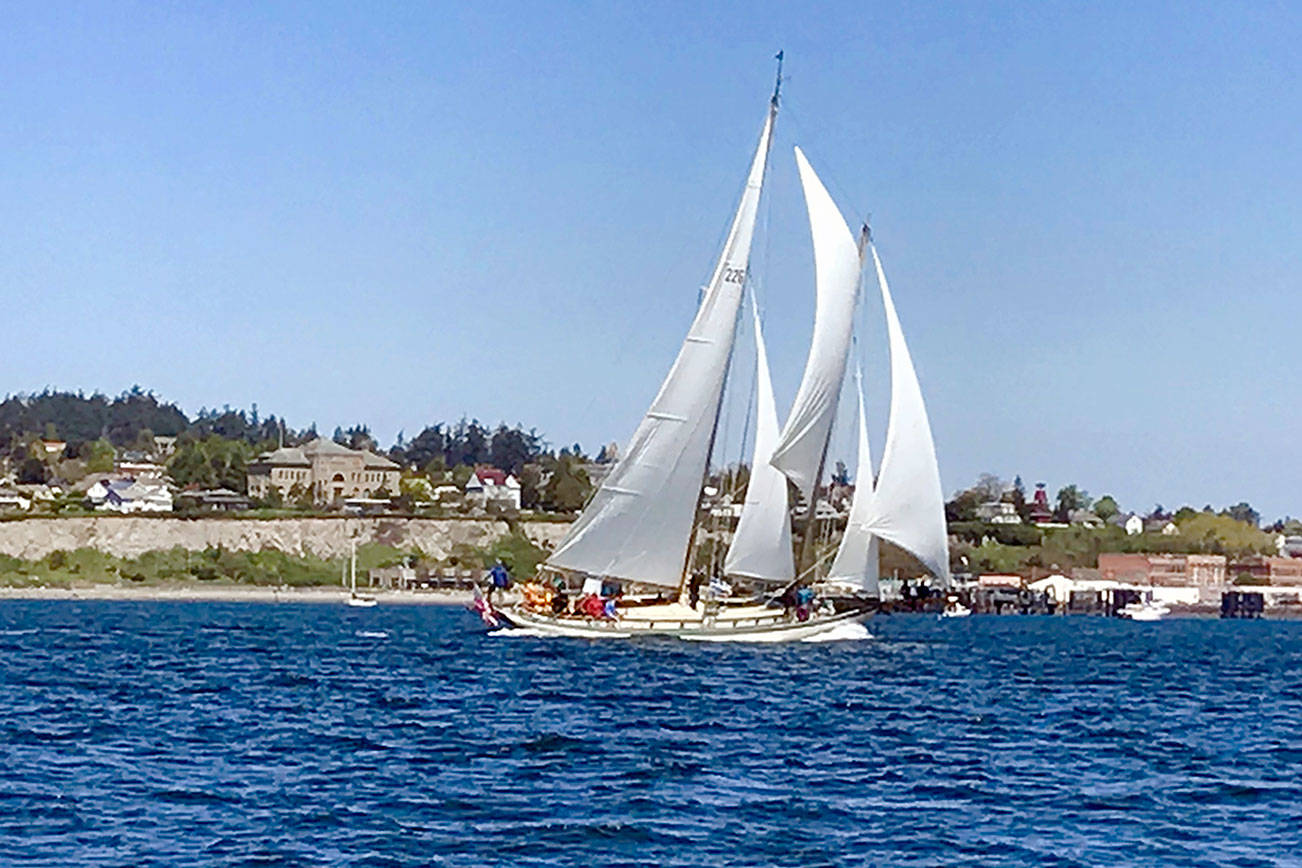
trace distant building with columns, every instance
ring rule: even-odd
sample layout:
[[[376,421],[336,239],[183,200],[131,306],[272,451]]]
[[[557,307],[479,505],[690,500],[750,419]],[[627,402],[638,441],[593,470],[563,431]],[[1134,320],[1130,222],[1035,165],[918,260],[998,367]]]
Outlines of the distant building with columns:
[[[295,486],[310,493],[314,503],[321,505],[334,504],[350,498],[365,497],[376,491],[390,497],[399,495],[400,468],[395,462],[366,450],[354,450],[325,438],[318,438],[299,447],[283,447],[261,455],[248,465],[248,494],[254,498],[267,498],[274,487],[283,498],[289,498]]]

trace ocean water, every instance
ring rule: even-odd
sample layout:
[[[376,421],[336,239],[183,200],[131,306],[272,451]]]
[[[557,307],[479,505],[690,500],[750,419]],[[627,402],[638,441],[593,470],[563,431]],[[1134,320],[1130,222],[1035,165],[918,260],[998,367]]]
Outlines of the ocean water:
[[[1181,620],[1144,624],[1085,618],[891,616],[871,620],[872,639],[778,646],[700,645],[662,641],[607,643],[485,635],[474,615],[455,607],[383,606],[365,611],[329,605],[0,601],[0,864],[137,866],[694,865],[1302,865],[1302,623]]]

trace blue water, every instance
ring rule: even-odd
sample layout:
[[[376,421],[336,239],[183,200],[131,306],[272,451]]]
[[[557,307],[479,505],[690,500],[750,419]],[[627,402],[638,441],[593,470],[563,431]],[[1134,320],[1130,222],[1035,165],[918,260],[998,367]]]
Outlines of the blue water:
[[[1147,625],[1092,618],[979,617],[947,621],[917,616],[878,617],[870,641],[759,647],[487,637],[470,614],[457,608],[293,605],[0,602],[0,865],[565,865],[1302,864],[1302,623],[1175,620]]]

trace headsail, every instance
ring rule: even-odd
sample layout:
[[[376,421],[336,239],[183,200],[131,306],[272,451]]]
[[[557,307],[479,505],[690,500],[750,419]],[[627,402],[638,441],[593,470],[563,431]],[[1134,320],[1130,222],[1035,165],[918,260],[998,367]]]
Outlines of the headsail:
[[[844,219],[799,148],[795,151],[810,222],[816,273],[816,312],[810,351],[798,393],[770,462],[795,484],[807,500],[812,497],[835,416],[851,342],[861,266],[857,245]]]
[[[855,480],[855,489],[845,531],[827,577],[831,580],[840,580],[853,583],[874,596],[878,593],[878,539],[868,529],[866,525],[874,495],[873,471],[866,422],[866,414],[861,372],[855,371],[859,405],[858,422],[858,454]]]
[[[933,438],[916,374],[882,267],[875,248],[869,244],[885,310],[891,365],[891,408],[882,461],[870,512],[865,524],[866,530],[910,552],[945,585],[949,585],[949,556],[943,497]]]
[[[724,562],[724,574],[766,580],[789,582],[794,576],[794,561],[786,477],[768,462],[779,435],[779,426],[768,361],[757,307],[752,305],[756,345],[756,428],[754,454],[742,513]]]
[[[547,562],[553,567],[677,588],[687,558],[697,506],[714,434],[725,375],[732,347],[777,105],[775,93],[752,163],[747,184],[722,252],[682,348],[650,408],[635,431],[625,453]]]

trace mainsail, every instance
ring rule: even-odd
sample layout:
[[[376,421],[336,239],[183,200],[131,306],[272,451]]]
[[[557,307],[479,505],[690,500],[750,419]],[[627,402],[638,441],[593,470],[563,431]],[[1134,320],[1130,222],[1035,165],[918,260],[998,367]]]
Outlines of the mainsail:
[[[856,371],[856,382],[858,394],[858,454],[855,481],[855,489],[846,528],[827,577],[831,580],[841,580],[855,584],[875,596],[878,592],[878,541],[866,525],[874,496],[873,471],[866,422],[866,414],[861,372]]]
[[[764,580],[787,582],[794,578],[794,562],[786,477],[768,462],[779,435],[779,426],[768,361],[757,307],[752,305],[756,346],[756,428],[754,454],[742,513],[724,562],[724,574]]]
[[[809,216],[816,272],[816,313],[810,351],[797,395],[770,462],[792,481],[808,501],[813,496],[837,408],[853,331],[854,313],[862,266],[856,242],[838,209],[799,148],[795,152]]]
[[[881,465],[865,528],[873,534],[910,552],[947,587],[949,583],[948,543],[942,492],[933,439],[921,391],[882,266],[874,247],[869,243],[885,311],[891,366],[891,395],[890,416]]]
[[[551,567],[669,587],[678,587],[686,563],[702,485],[712,445],[727,366],[730,358],[777,105],[775,92],[750,169],[746,187],[720,257],[684,343],[655,400],[634,433],[626,451],[547,562]]]

